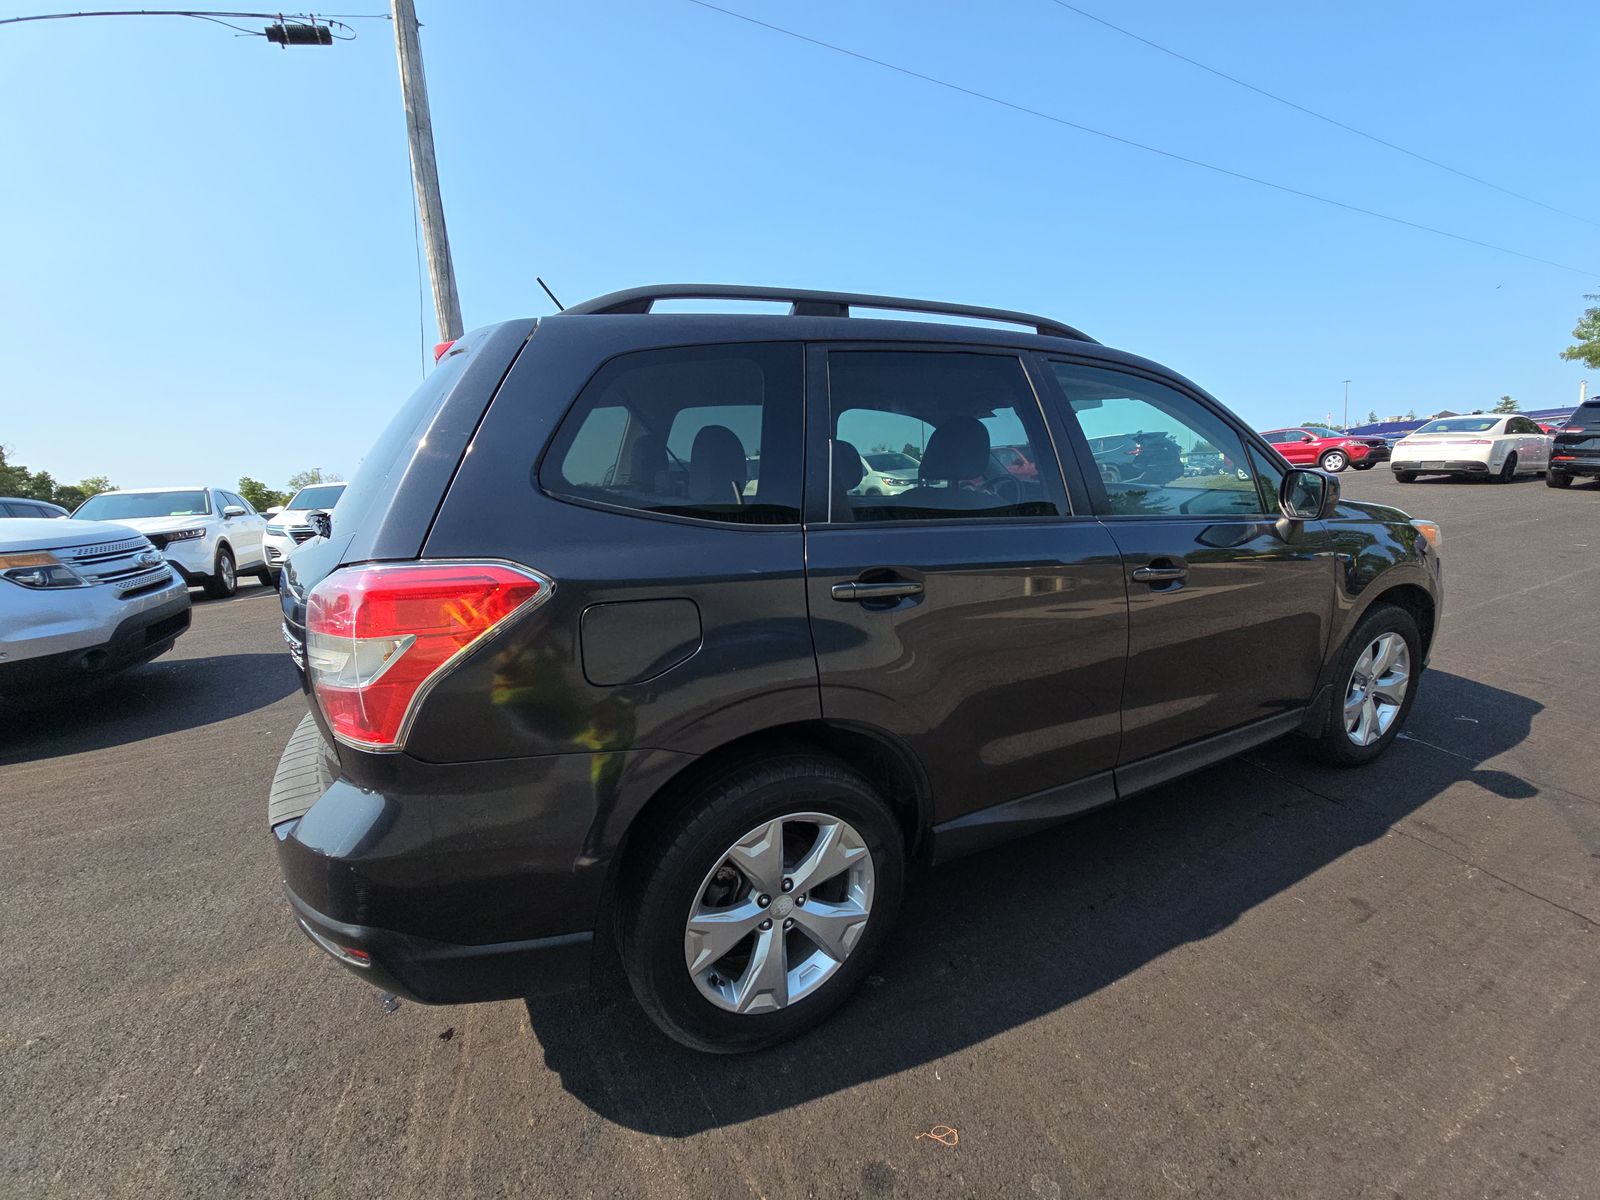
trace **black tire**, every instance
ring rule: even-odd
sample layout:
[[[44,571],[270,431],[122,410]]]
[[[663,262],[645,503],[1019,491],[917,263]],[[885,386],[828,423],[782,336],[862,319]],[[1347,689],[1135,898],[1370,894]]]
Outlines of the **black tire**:
[[[657,832],[631,862],[636,884],[621,899],[618,928],[621,957],[634,992],[645,1012],[668,1036],[689,1047],[711,1053],[740,1053],[763,1048],[796,1036],[825,1019],[864,978],[889,934],[899,907],[906,869],[906,842],[891,810],[863,778],[834,758],[798,753],[737,767],[705,784],[693,801]],[[700,991],[685,960],[686,922],[705,880],[738,839],[763,823],[792,813],[819,813],[846,820],[860,835],[871,856],[874,878],[868,926],[831,976],[811,993],[775,1011],[742,1015],[719,1007]]]
[[[237,567],[231,550],[226,544],[218,548],[213,573],[204,581],[204,590],[209,597],[216,599],[223,599],[233,596],[237,590]]]
[[[1393,474],[1395,479],[1398,483],[1405,484],[1414,483],[1418,476],[1417,472],[1409,471],[1395,471]]]
[[[278,588],[278,573],[268,566],[264,565],[253,572],[256,578],[261,584],[274,590]]]
[[[1508,454],[1499,472],[1492,477],[1495,483],[1503,484],[1512,483],[1515,477],[1517,458],[1516,451]]]
[[[1322,731],[1319,736],[1302,739],[1303,746],[1311,756],[1331,765],[1349,767],[1364,765],[1381,755],[1402,731],[1415,701],[1423,667],[1423,650],[1420,631],[1411,614],[1403,608],[1379,602],[1360,621],[1340,652],[1331,676],[1332,682],[1327,695]],[[1385,633],[1398,633],[1405,641],[1409,658],[1409,683],[1401,704],[1387,730],[1369,745],[1361,746],[1352,740],[1345,727],[1344,705],[1349,693],[1356,664],[1366,649]]]
[[[1349,464],[1349,456],[1341,450],[1330,450],[1321,456],[1318,464],[1321,470],[1331,473],[1341,473]]]
[[[1371,470],[1374,464],[1369,462],[1351,464],[1356,471],[1366,471]]]
[[[1545,482],[1547,487],[1559,489],[1565,489],[1571,486],[1573,479],[1571,475],[1552,470],[1545,473]]]

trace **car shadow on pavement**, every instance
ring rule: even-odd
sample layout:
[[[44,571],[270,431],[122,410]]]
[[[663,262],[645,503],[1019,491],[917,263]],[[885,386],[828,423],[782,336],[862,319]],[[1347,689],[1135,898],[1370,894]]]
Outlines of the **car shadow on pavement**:
[[[167,657],[116,676],[90,689],[16,701],[0,701],[0,766],[125,745],[179,731],[209,725],[265,707],[300,689],[297,674],[287,655],[280,653],[241,653],[190,658]]]
[[[1410,727],[1446,720],[1443,713],[1480,712],[1494,717],[1475,728],[1470,755],[1420,742],[1400,742],[1378,763],[1350,772],[1316,766],[1282,742],[1049,831],[927,872],[910,889],[885,956],[864,987],[817,1031],[756,1056],[713,1057],[684,1049],[657,1032],[626,992],[610,955],[601,966],[601,986],[589,993],[527,1000],[532,1030],[566,1090],[602,1117],[647,1134],[681,1137],[763,1116],[849,1087],[918,1067],[1069,1005],[1182,945],[1208,937],[1353,849],[1373,841],[1453,784],[1469,779],[1501,797],[1525,797],[1536,789],[1512,774],[1479,766],[1523,741],[1542,705],[1525,697],[1434,670],[1426,675]]]

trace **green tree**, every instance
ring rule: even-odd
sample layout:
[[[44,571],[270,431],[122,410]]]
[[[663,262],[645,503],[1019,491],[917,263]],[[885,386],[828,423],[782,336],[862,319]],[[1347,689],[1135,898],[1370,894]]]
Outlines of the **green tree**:
[[[1586,309],[1571,333],[1577,341],[1560,354],[1563,360],[1580,362],[1590,369],[1600,370],[1600,306],[1591,306]],[[1600,294],[1589,294],[1584,299],[1591,300],[1600,300]]]
[[[1405,419],[1409,421],[1416,419],[1414,409],[1408,409]]]
[[[1520,412],[1520,405],[1510,395],[1503,395],[1491,411],[1498,414],[1515,413]]]
[[[911,458],[920,462],[922,455],[922,449],[911,443],[906,443],[900,452]]]
[[[256,509],[261,512],[270,507],[283,505],[289,497],[287,493],[269,488],[263,483],[251,477],[241,477],[238,482],[238,492]]]
[[[314,467],[308,470],[299,472],[291,476],[288,480],[286,486],[290,495],[302,488],[315,484],[337,482],[342,481],[337,471],[325,473],[320,467]]]
[[[1369,424],[1373,424],[1377,423],[1379,419],[1374,409],[1368,413],[1367,422]]]

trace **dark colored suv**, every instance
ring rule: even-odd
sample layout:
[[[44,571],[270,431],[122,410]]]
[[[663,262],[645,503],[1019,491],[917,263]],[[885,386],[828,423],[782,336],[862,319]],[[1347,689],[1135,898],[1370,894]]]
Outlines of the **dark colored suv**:
[[[1546,478],[1547,486],[1554,488],[1568,488],[1574,477],[1600,478],[1600,400],[1590,400],[1577,407],[1554,436]]]
[[[1369,763],[1403,727],[1438,624],[1441,585],[1436,526],[1382,506],[1341,501],[1335,478],[1290,467],[1215,399],[1177,375],[1040,316],[873,296],[688,285],[614,293],[549,318],[497,324],[456,341],[373,447],[322,535],[297,548],[283,574],[284,635],[304,666],[311,711],[282,756],[268,811],[295,918],[318,946],[376,985],[430,1003],[510,998],[584,983],[597,937],[613,937],[639,1003],[669,1035],[705,1051],[749,1050],[790,1036],[827,1015],[866,974],[889,934],[910,870],[1061,821],[1291,732],[1335,764]],[[1213,446],[1245,476],[1107,480],[1094,446],[1157,433],[1177,444]],[[858,495],[863,455],[886,448],[915,450],[916,483],[892,495]],[[791,307],[768,315],[650,312],[658,299],[778,299]],[[1013,322],[1021,331],[851,316],[861,306]],[[1037,470],[1023,476],[998,463],[994,447],[1015,447]]]

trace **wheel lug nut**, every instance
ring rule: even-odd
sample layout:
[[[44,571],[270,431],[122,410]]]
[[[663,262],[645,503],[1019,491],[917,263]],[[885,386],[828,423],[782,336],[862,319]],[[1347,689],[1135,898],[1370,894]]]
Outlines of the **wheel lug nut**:
[[[770,918],[762,921],[759,926],[759,930],[766,931],[771,929],[773,923]]]
[[[795,896],[794,901],[797,907],[805,905],[807,898],[806,894],[800,893]]]
[[[794,885],[792,878],[784,878],[781,885],[782,891],[786,893],[791,891]]]
[[[768,907],[771,902],[771,897],[766,894],[760,894],[757,899],[757,903],[759,907],[764,908]]]
[[[795,923],[793,918],[786,918],[784,922],[784,928],[789,929],[793,927]]]

